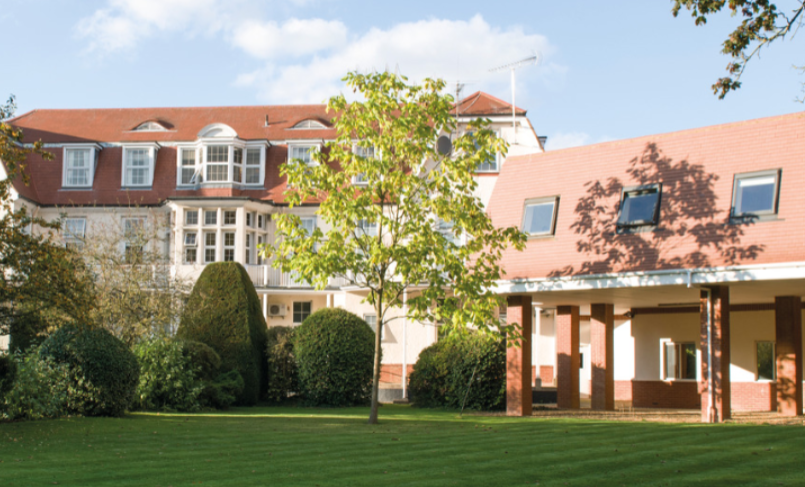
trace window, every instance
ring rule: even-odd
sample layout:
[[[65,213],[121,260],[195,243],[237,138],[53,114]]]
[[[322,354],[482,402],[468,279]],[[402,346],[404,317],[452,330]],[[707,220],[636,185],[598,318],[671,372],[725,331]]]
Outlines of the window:
[[[530,236],[544,236],[553,235],[555,231],[555,223],[559,197],[544,198],[536,199],[526,201],[524,211],[522,229],[524,233]]]
[[[226,225],[235,225],[236,223],[236,211],[234,210],[225,210],[223,213],[223,224]]]
[[[258,149],[247,149],[246,152],[245,184],[260,184],[261,154],[261,149],[257,148]]]
[[[243,152],[241,149],[235,148],[233,151],[233,181],[238,183],[242,181],[242,172],[243,168],[242,164]]]
[[[122,186],[126,187],[151,186],[151,179],[153,156],[153,148],[135,147],[137,148],[124,147],[124,165]]]
[[[664,380],[680,379],[688,379],[695,380],[697,377],[697,360],[696,347],[694,343],[676,343],[669,341],[663,341],[663,368]]]
[[[359,219],[357,225],[358,230],[364,234],[370,236],[377,236],[378,232],[378,226],[376,222],[370,222],[364,219]]]
[[[498,172],[498,155],[496,154],[492,158],[480,163],[476,169],[475,173],[494,172]],[[474,139],[474,132],[468,132],[467,134]],[[476,152],[479,146],[476,140],[475,145]]]
[[[301,227],[306,231],[308,235],[312,235],[316,228],[317,224],[317,220],[315,216],[313,217],[303,217],[299,220],[301,220]]]
[[[123,218],[124,254],[126,264],[136,264],[142,262],[143,250],[143,245],[145,241],[145,218],[139,217],[133,218]]]
[[[79,251],[83,250],[86,224],[85,218],[67,218],[62,221],[62,227],[63,239],[65,243],[65,247]]]
[[[94,161],[92,161],[93,149],[65,149],[65,169],[63,182],[63,186],[68,187],[87,187],[92,186],[92,174],[94,167]]]
[[[224,238],[224,261],[230,262],[235,260],[235,232],[225,232],[223,236]]]
[[[618,227],[628,227],[650,225],[655,225],[658,223],[661,189],[660,185],[652,185],[623,191],[621,200],[619,217],[617,223]]]
[[[185,210],[185,225],[197,225],[198,223],[198,210]]]
[[[196,176],[196,149],[181,149],[181,165],[180,184],[185,185],[195,184]]]
[[[743,174],[735,176],[733,196],[733,217],[768,215],[776,214],[779,191],[780,170],[772,170]]]
[[[264,241],[264,237],[262,236],[258,236],[257,239],[257,262],[258,266],[263,264],[263,260],[260,252],[259,251],[260,247],[263,245]]]
[[[437,221],[437,231],[448,241],[456,245],[461,245],[461,236],[455,234],[454,227],[454,222],[450,221],[450,222],[445,221],[440,218]]]
[[[217,223],[217,210],[205,210],[204,213],[205,221],[204,219],[204,224],[207,225],[216,225]]]
[[[327,127],[319,121],[309,119],[300,122],[294,125],[292,129],[326,129]]]
[[[264,226],[263,221],[264,223],[263,216],[264,215],[258,215],[257,220],[257,226],[262,229]]]
[[[251,264],[252,262],[251,258],[253,251],[254,234],[248,233],[246,236],[246,243],[245,264]]]
[[[137,126],[133,131],[148,132],[162,132],[167,130],[166,128],[157,122],[149,121],[150,122],[145,122]]]
[[[377,318],[375,314],[365,314],[364,316],[364,320],[369,326],[375,334],[377,331]]]
[[[253,228],[254,214],[249,212],[247,213],[246,214],[246,225]]]
[[[224,182],[228,181],[228,166],[229,158],[228,154],[229,150],[229,146],[223,145],[211,145],[206,148],[206,174],[205,181],[210,182]]]
[[[204,235],[204,262],[207,263],[215,262],[216,258],[216,233],[212,232],[206,232]]]
[[[301,324],[311,313],[311,304],[313,303],[309,302],[293,302],[293,324]]]
[[[196,232],[189,232],[185,234],[185,240],[184,244],[185,248],[184,257],[184,262],[190,264],[197,262],[197,236]]]
[[[757,380],[765,380],[772,381],[776,380],[775,351],[775,343],[770,341],[760,341],[756,343],[757,371]]]
[[[312,152],[318,150],[318,145],[290,145],[289,148],[289,161],[296,160],[300,160],[304,163],[308,165],[314,165],[314,162],[312,158]]]
[[[354,154],[360,157],[370,159],[375,157],[375,151],[374,147],[362,147],[356,144],[353,149]],[[368,181],[364,173],[361,173],[353,176],[353,185],[359,185],[364,186],[368,184]]]

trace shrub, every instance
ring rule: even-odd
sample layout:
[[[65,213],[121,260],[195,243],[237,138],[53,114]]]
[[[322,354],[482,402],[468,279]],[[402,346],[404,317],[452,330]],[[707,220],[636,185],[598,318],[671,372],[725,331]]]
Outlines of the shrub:
[[[265,368],[266,325],[263,317],[259,299],[248,275],[240,264],[232,262],[222,262],[207,265],[195,285],[186,305],[177,334],[179,338],[201,342],[213,348],[220,355],[223,371],[237,370],[244,382],[244,387],[237,397],[237,403],[241,405],[253,405],[257,403],[261,391],[265,389]]]
[[[199,379],[206,381],[212,381],[219,375],[221,366],[221,358],[211,347],[201,342],[190,340],[177,340],[181,345],[183,354],[188,358],[197,372]]]
[[[4,396],[7,391],[11,389],[14,379],[16,370],[15,363],[11,355],[4,354],[0,354],[0,405],[2,405]]]
[[[286,399],[291,394],[298,391],[298,369],[294,352],[293,340],[296,328],[278,326],[267,329],[267,373],[268,377],[267,400],[275,402],[280,402]]]
[[[199,408],[198,398],[204,386],[198,376],[198,371],[189,355],[185,354],[183,344],[176,341],[159,338],[154,338],[149,340],[142,341],[134,346],[133,351],[137,359],[140,369],[140,373],[135,402],[140,409],[155,410],[194,411]]]
[[[466,395],[465,408],[473,410],[499,410],[505,408],[506,366],[506,342],[498,337],[476,333],[469,333],[464,335],[452,336],[439,341],[422,351],[410,377],[409,389],[414,405],[421,407],[436,407],[461,408]]]
[[[294,342],[294,349],[299,369],[299,379],[301,392],[308,404],[337,407],[367,404],[370,399],[374,349],[374,333],[364,320],[349,312],[338,308],[326,308],[318,311],[309,316],[297,330]]]
[[[89,416],[121,416],[132,402],[138,382],[139,368],[135,357],[125,344],[105,329],[97,328],[82,328],[67,326],[61,328],[45,340],[39,350],[40,356],[44,358],[51,357],[56,364],[64,364],[69,370],[72,380],[69,384],[67,412]]]
[[[69,368],[63,364],[56,364],[50,357],[42,357],[35,351],[26,355],[18,353],[8,357],[15,371],[13,383],[0,402],[0,418],[11,420],[31,420],[60,417],[68,414],[68,392],[74,379]]]
[[[214,381],[205,381],[199,400],[202,406],[218,409],[226,409],[235,402],[237,396],[242,393],[244,386],[244,382],[237,370],[231,370],[219,375]]]

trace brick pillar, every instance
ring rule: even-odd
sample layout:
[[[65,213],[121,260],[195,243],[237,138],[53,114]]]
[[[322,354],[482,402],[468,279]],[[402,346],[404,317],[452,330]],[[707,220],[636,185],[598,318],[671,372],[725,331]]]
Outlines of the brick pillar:
[[[730,357],[730,325],[729,286],[715,286],[710,288],[711,296],[711,323],[708,323],[707,302],[707,291],[702,290],[700,296],[700,345],[702,361],[701,379],[700,383],[702,422],[712,423],[726,420],[731,418]],[[712,339],[713,403],[711,408],[709,401],[709,358],[708,329]]]
[[[803,377],[802,346],[802,305],[800,296],[777,296],[775,300],[776,348],[777,395],[778,411],[785,416],[797,416],[803,414]]]
[[[576,409],[580,408],[579,395],[579,369],[580,365],[579,346],[579,306],[558,306],[556,313],[556,324],[557,380],[557,404],[559,408]]]
[[[614,306],[610,304],[591,304],[591,353],[592,375],[591,408],[595,410],[614,410]]]
[[[530,416],[532,412],[532,385],[533,381],[532,374],[532,317],[533,309],[531,296],[508,296],[507,301],[507,324],[518,323],[521,327],[522,338],[516,341],[516,346],[507,346],[507,383],[506,388],[507,416]]]

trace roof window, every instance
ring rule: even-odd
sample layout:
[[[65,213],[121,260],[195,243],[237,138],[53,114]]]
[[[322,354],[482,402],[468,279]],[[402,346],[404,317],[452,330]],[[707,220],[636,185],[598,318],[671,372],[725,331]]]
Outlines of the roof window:
[[[160,132],[167,131],[166,127],[157,122],[153,121],[149,121],[142,123],[132,130],[134,131],[143,132]]]
[[[773,215],[777,214],[777,206],[779,194],[780,170],[769,170],[735,175],[733,194],[732,217],[753,217]]]
[[[661,190],[661,185],[655,184],[629,189],[624,189],[621,200],[619,216],[617,223],[618,227],[652,226],[657,225],[659,214]]]
[[[294,125],[292,129],[326,129],[327,127],[322,123],[316,120],[312,119],[308,119],[300,122]]]

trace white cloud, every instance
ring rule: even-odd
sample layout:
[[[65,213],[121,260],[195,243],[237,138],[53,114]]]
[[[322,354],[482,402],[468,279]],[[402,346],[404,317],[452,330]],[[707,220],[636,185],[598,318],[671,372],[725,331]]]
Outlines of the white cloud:
[[[271,21],[267,22],[247,21],[238,26],[232,34],[232,43],[252,56],[263,59],[268,59],[280,57],[290,57],[310,54],[330,49],[338,48],[346,43],[348,32],[347,27],[339,21],[328,21],[321,19],[290,19],[281,25]]]
[[[326,52],[324,48],[300,62],[282,65],[269,62],[263,68],[238,76],[236,86],[256,88],[262,101],[289,103],[294,102],[320,102],[340,90],[343,86],[340,80],[349,70],[367,71],[399,68],[412,82],[427,77],[439,77],[453,81],[458,80],[467,83],[464,95],[482,89],[508,93],[509,77],[507,72],[489,73],[488,69],[519,59],[537,50],[548,60],[554,50],[543,35],[527,34],[519,27],[503,29],[490,26],[479,14],[467,21],[433,19],[399,24],[387,30],[373,28],[361,36],[354,36]],[[563,74],[564,68],[549,62],[518,71],[518,96],[524,95],[531,89],[529,85],[540,77],[550,73]],[[245,51],[257,57],[267,57],[241,45]]]
[[[581,132],[573,132],[561,133],[562,132],[549,136],[546,145],[546,150],[556,150],[610,141],[615,139],[607,136],[601,136],[595,139],[587,133]]]

